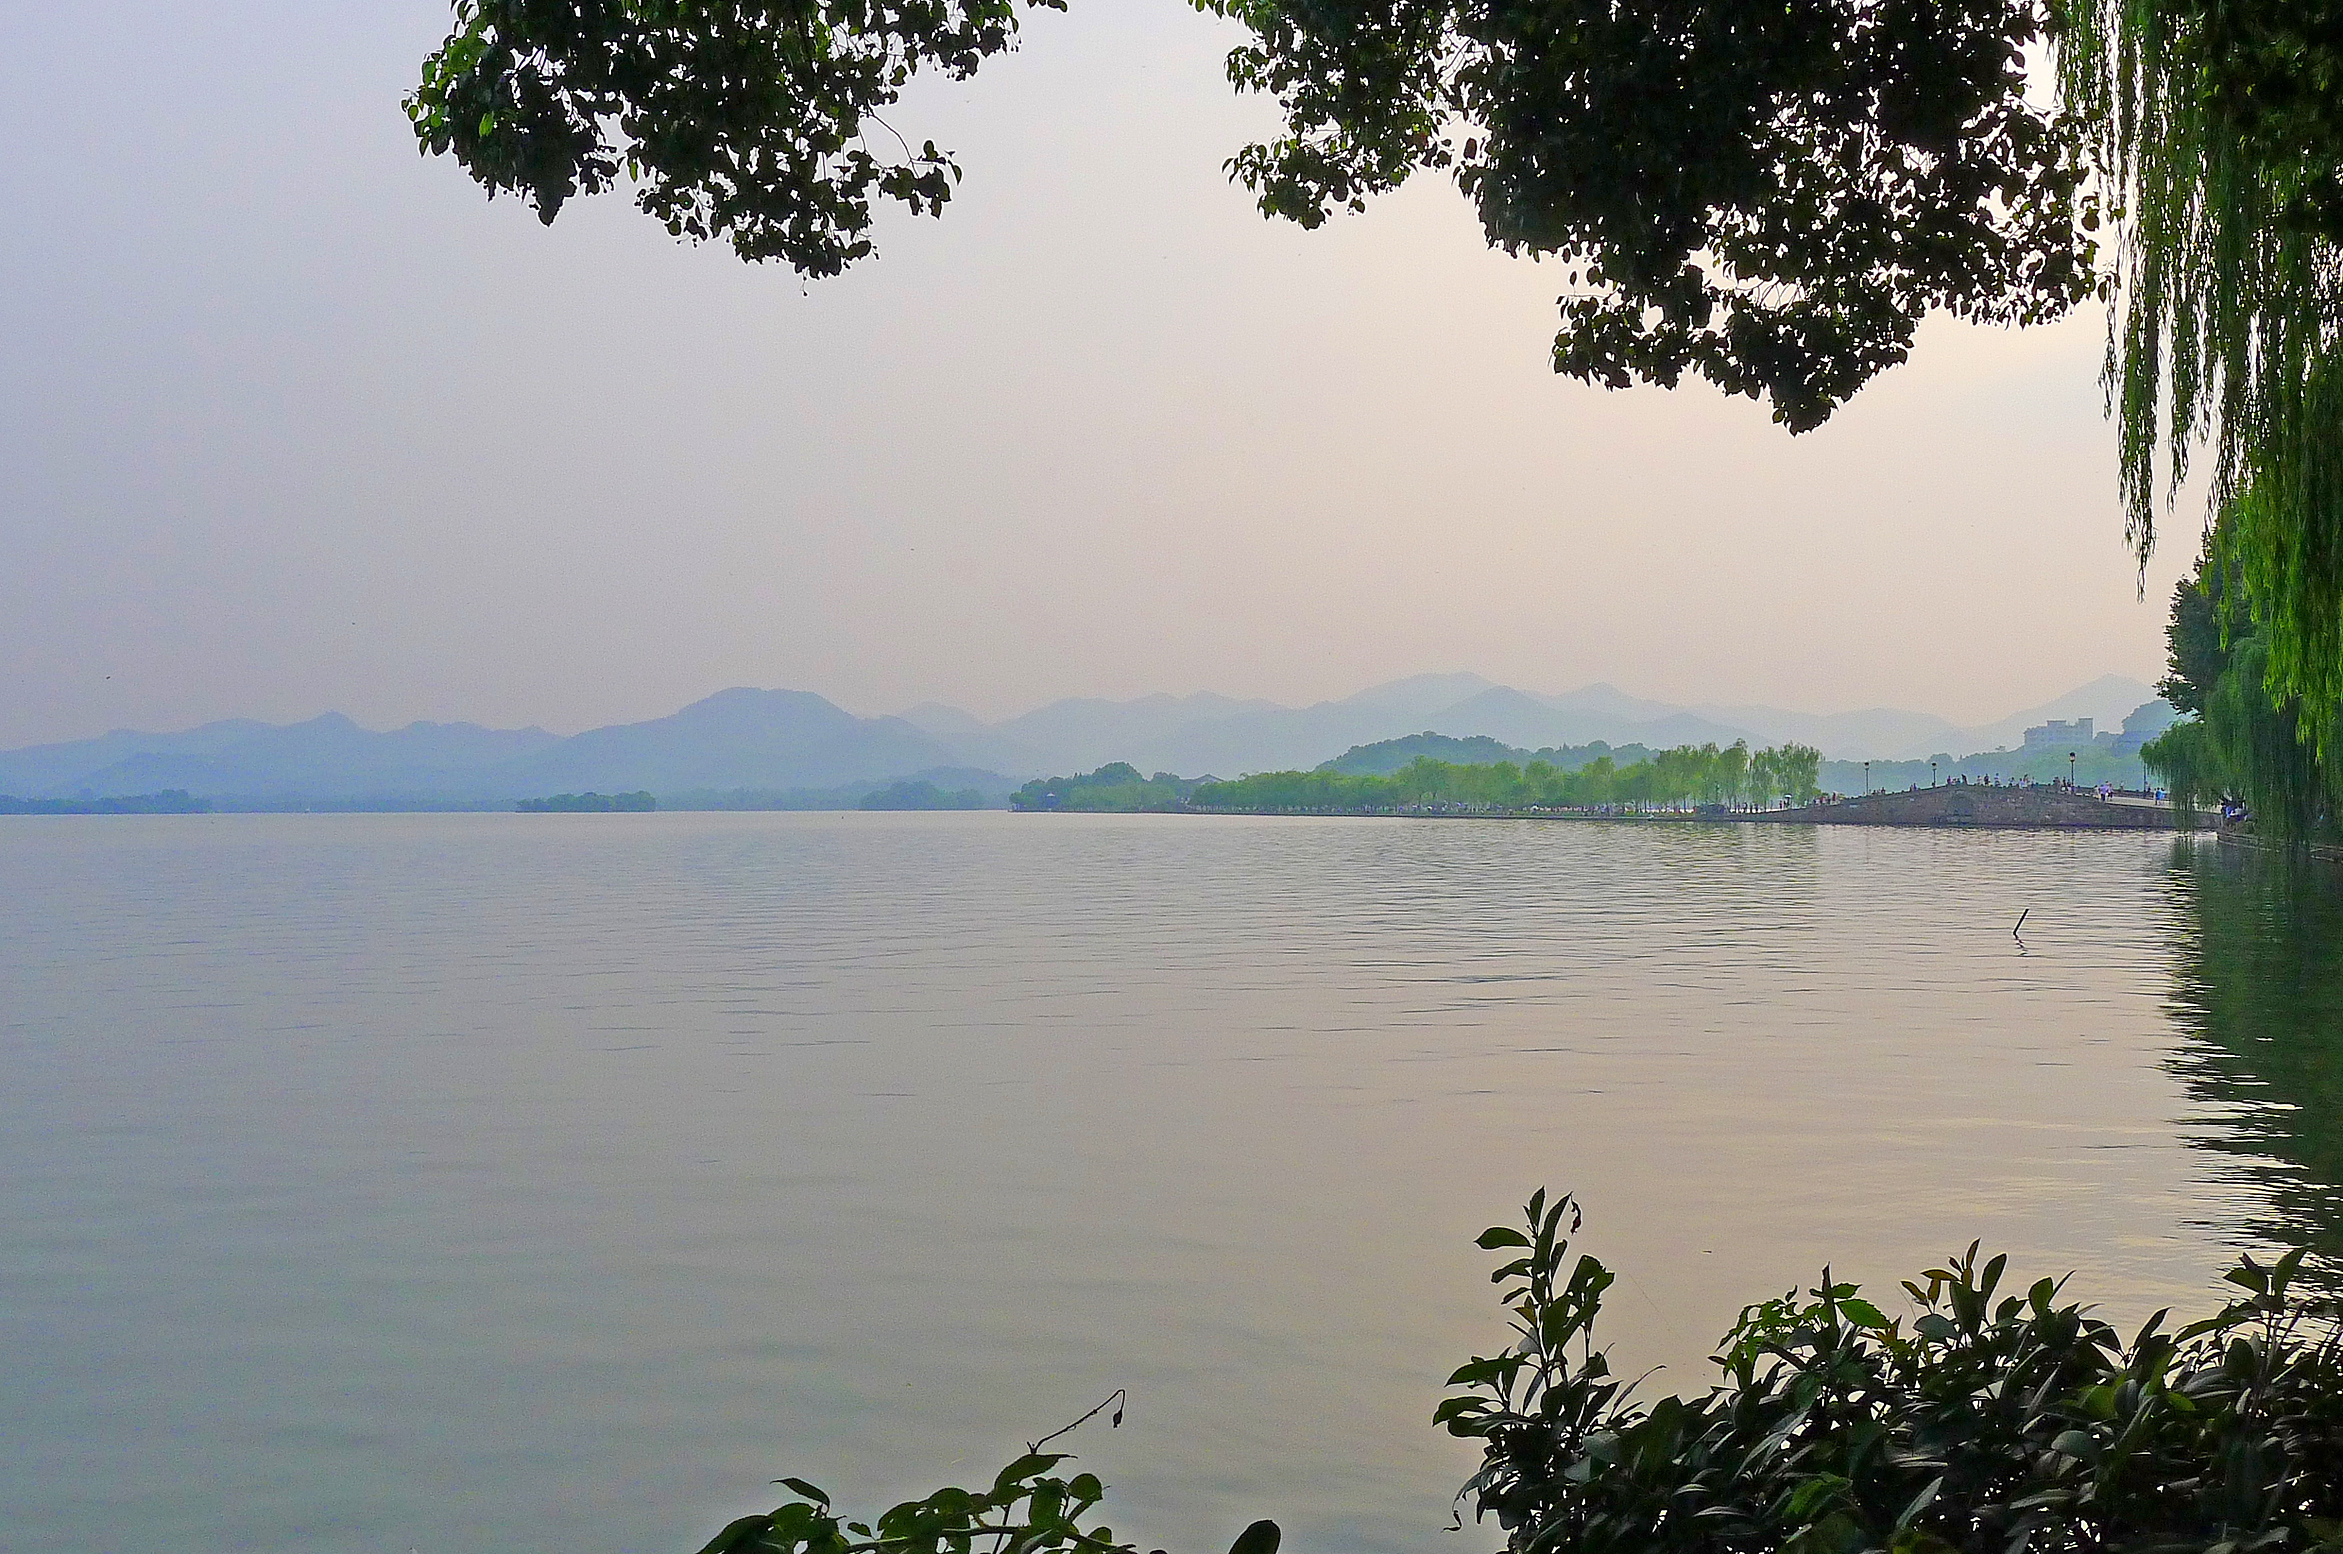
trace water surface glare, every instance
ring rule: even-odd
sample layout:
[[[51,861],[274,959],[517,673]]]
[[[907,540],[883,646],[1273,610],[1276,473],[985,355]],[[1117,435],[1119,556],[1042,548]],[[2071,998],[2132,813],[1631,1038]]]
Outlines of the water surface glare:
[[[687,1551],[794,1472],[857,1504],[982,1476],[1119,1385],[1131,1389],[1127,1424],[1075,1438],[1129,1535],[1202,1554],[1265,1514],[1303,1551],[1492,1548],[1496,1531],[1441,1532],[1468,1456],[1426,1424],[1446,1372],[1499,1331],[1476,1233],[1546,1183],[1587,1203],[1589,1245],[1622,1272],[1606,1322],[1624,1369],[1665,1362],[1661,1385],[1705,1387],[1704,1353],[1741,1304],[1836,1270],[1884,1286],[1977,1236],[2129,1313],[2201,1302],[2230,1247],[2325,1214],[2335,1162],[2301,1116],[2336,1097],[2333,980],[2293,988],[2282,1062],[2224,989],[2208,931],[2271,943],[2265,905],[2200,846],[2147,837],[1573,824],[973,815],[229,816],[0,821],[0,1505],[6,1547],[347,1551]],[[2209,930],[2206,892],[2251,896]]]

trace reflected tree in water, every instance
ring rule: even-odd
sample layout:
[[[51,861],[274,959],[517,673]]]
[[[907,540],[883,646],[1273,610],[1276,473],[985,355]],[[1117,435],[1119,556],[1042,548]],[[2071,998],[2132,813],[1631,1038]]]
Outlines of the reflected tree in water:
[[[2197,1099],[2213,1104],[2232,1125],[2202,1137],[2203,1146],[2238,1156],[2241,1173],[2266,1195],[2265,1215],[2241,1228],[2269,1244],[2311,1244],[2326,1256],[2330,1282],[2343,1249],[2343,871],[2330,864],[2185,840],[2175,844],[2171,869],[2189,909],[2175,944],[2174,1013],[2191,1040],[2174,1065]]]

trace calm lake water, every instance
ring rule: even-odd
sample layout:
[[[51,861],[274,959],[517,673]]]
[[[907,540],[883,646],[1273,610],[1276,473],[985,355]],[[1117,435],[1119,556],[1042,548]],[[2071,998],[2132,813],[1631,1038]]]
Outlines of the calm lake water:
[[[1605,1325],[1625,1369],[1664,1363],[1659,1386],[1705,1387],[1703,1354],[1741,1304],[1836,1271],[1881,1286],[1978,1237],[2124,1313],[2200,1303],[2233,1249],[2343,1224],[2343,924],[2330,893],[2171,838],[1570,824],[1081,817],[665,814],[654,816],[241,816],[0,821],[0,1542],[13,1549],[690,1551],[794,1472],[856,1505],[981,1476],[1121,1386],[1127,1423],[1074,1437],[1130,1535],[1201,1554],[1267,1515],[1305,1552],[1491,1548],[1496,1531],[1442,1532],[1468,1455],[1426,1424],[1446,1372],[1501,1331],[1475,1234],[1546,1183],[1586,1202],[1589,1246],[1622,1272]]]

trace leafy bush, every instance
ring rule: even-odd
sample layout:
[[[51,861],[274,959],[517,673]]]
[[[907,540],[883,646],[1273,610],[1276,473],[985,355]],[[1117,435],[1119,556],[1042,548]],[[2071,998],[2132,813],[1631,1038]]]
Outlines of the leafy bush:
[[[1818,1287],[1745,1308],[1715,1357],[1725,1380],[1702,1397],[1638,1402],[1593,1339],[1611,1272],[1591,1256],[1569,1254],[1581,1217],[1573,1199],[1539,1192],[1526,1207],[1523,1226],[1488,1229],[1478,1244],[1508,1255],[1493,1277],[1513,1318],[1514,1344],[1457,1369],[1433,1418],[1455,1435],[1484,1442],[1484,1461],[1458,1498],[1505,1529],[1511,1554],[2343,1554],[2343,1328],[2336,1303],[2297,1295],[2302,1250],[2265,1267],[2248,1256],[2226,1277],[2243,1295],[2217,1314],[2168,1334],[2160,1312],[2127,1341],[2046,1279],[2004,1296],[2005,1257],[1980,1262],[1977,1247],[1903,1285],[1916,1310],[1894,1319],[1826,1271]],[[1105,1495],[1094,1475],[1055,1476],[1067,1456],[1042,1450],[1052,1435],[1005,1468],[988,1491],[947,1488],[863,1522],[842,1521],[816,1486],[786,1478],[796,1500],[726,1528],[703,1554],[1139,1554],[1105,1527],[1081,1525]],[[1277,1525],[1254,1522],[1230,1554],[1276,1554]]]
[[[1525,1227],[1487,1230],[1479,1245],[1516,1254],[1496,1271],[1519,1341],[1503,1355],[1471,1360],[1450,1379],[1468,1392],[1442,1402],[1434,1417],[1456,1435],[1485,1442],[1484,1462],[1460,1496],[1506,1529],[1510,1554],[1729,1554],[1759,1550],[1798,1554],[2049,1554],[2098,1550],[2210,1554],[2343,1548],[2343,1351],[2333,1306],[2295,1296],[2300,1250],[2267,1267],[2247,1257],[2228,1277],[2244,1296],[2216,1315],[2167,1335],[2160,1312],[2128,1342],[2045,1280],[1998,1299],[2007,1259],[1978,1262],[1977,1248],[1905,1285],[1917,1314],[1894,1320],[1826,1272],[1818,1288],[1746,1308],[1716,1357],[1725,1383],[1702,1397],[1635,1403],[1591,1340],[1610,1273],[1591,1256],[1567,1257],[1579,1209],[1541,1193],[1527,1205]]]
[[[841,1520],[822,1489],[797,1477],[777,1481],[797,1496],[772,1512],[735,1520],[702,1550],[702,1554],[1140,1554],[1135,1545],[1116,1542],[1111,1527],[1080,1525],[1104,1497],[1104,1487],[1092,1473],[1056,1477],[1052,1471],[1072,1457],[1042,1448],[1113,1406],[1112,1425],[1121,1424],[1120,1390],[1099,1407],[1038,1443],[1001,1471],[988,1491],[946,1487],[918,1500],[897,1505],[868,1522]],[[1229,1554],[1277,1554],[1281,1529],[1266,1520],[1252,1523],[1236,1539]]]

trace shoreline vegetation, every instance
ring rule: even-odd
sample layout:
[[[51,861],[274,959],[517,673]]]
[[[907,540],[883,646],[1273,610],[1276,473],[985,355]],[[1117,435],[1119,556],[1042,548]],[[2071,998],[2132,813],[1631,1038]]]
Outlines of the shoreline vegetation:
[[[264,813],[644,813],[656,811],[966,811],[1004,808],[1025,812],[1622,818],[1677,819],[1780,812],[1848,797],[1825,780],[1842,767],[1862,773],[1863,763],[1824,762],[1812,747],[1792,743],[1751,752],[1744,742],[1653,749],[1597,743],[1523,752],[1490,739],[1422,734],[1355,748],[1313,770],[1258,773],[1232,779],[1142,773],[1126,762],[1111,763],[1085,774],[1037,778],[1006,794],[919,777],[833,790],[743,790],[655,795],[651,791],[563,793],[509,800],[363,798],[268,800],[206,797],[175,789],[148,794],[24,799],[0,794],[0,815]],[[1937,785],[2065,789],[2067,772],[1998,774],[1976,756],[1933,772],[1907,773],[1912,763],[1873,762],[1872,795],[1918,792]],[[2076,787],[2135,792],[2120,779],[2143,772],[2136,757],[2079,762]],[[2129,772],[2102,773],[2112,761]],[[1898,783],[1907,775],[1938,779]]]
[[[65,798],[21,798],[0,794],[0,815],[142,815],[210,813],[215,807],[210,799],[191,796],[186,790],[170,789],[147,794]]]
[[[1602,741],[1525,750],[1489,737],[1417,733],[1354,747],[1312,769],[1189,778],[1114,762],[1087,773],[1035,778],[1012,790],[1011,779],[971,768],[938,768],[892,779],[855,781],[833,788],[588,792],[499,799],[468,795],[194,796],[179,788],[149,794],[0,799],[0,814],[586,812],[818,810],[823,811],[961,811],[1004,808],[1030,812],[1538,816],[1665,819],[1777,811],[1855,794],[1918,792],[1938,785],[2144,792],[2166,749],[2195,731],[2192,721],[2171,725],[2171,737],[2148,741],[2127,719],[2124,736],[2104,733],[2068,749],[2045,744],[1920,760],[1863,762],[1823,759],[1815,747],[1793,742],[1753,751],[1746,740],[1662,748]]]
[[[2143,732],[2129,739],[2134,723],[2128,720],[2122,733],[2104,730],[2087,743],[2051,743],[1975,752],[1958,757],[1946,752],[1909,760],[1822,759],[1817,779],[1823,793],[1856,794],[1867,782],[1874,791],[1892,791],[1966,777],[1971,783],[2045,784],[2070,778],[2085,787],[2139,785],[2143,774],[2139,745],[2168,725],[2148,715],[2155,702],[2134,712]],[[1509,746],[1489,736],[1463,738],[1427,732],[1357,746],[1314,770],[1353,774],[1391,775],[1420,755],[1456,764],[1486,766],[1509,760],[1521,768],[1542,760],[1563,771],[1575,771],[1606,754],[1618,769],[1653,760],[1659,751],[1638,742],[1614,747],[1602,741],[1537,749]]]
[[[176,789],[144,794],[25,798],[0,793],[0,817],[15,815],[321,814],[431,814],[585,812],[630,812],[629,805],[576,802],[627,797],[652,799],[633,808],[677,812],[819,812],[1007,809],[1006,782],[986,775],[996,786],[990,791],[975,785],[947,787],[926,778],[854,784],[832,789],[780,789],[690,790],[670,795],[563,794],[519,799],[458,796],[371,795],[310,797],[197,796]]]
[[[897,782],[862,797],[854,807],[864,811],[962,811],[1002,807],[974,787],[946,790],[928,780],[907,780]]]
[[[590,791],[585,793],[566,793],[545,797],[519,800],[514,807],[517,813],[648,813],[657,810],[657,801],[648,790],[606,795]]]
[[[1430,1423],[1482,1451],[1457,1507],[1506,1530],[1505,1554],[1712,1554],[1737,1548],[1812,1554],[1964,1554],[1993,1550],[2317,1551],[2334,1549],[2343,1508],[2343,1322],[2297,1246],[2271,1264],[2241,1255],[2222,1309],[2172,1329],[2161,1310],[2129,1338],[2065,1295],[2065,1279],[2011,1280],[2007,1256],[1981,1257],[1981,1242],[1900,1284],[1905,1309],[1892,1315],[1826,1269],[1813,1287],[1751,1302],[1715,1346],[1716,1379],[1705,1392],[1646,1399],[1595,1336],[1614,1271],[1571,1245],[1583,1227],[1575,1200],[1538,1191],[1516,1225],[1490,1226],[1475,1241],[1500,1261],[1491,1276],[1508,1319],[1504,1345],[1455,1369]],[[1071,1453],[1046,1449],[1111,1407],[1122,1422],[1120,1390],[1079,1420],[1030,1444],[984,1488],[947,1487],[859,1522],[834,1509],[829,1493],[800,1477],[777,1479],[793,1499],[724,1527],[701,1554],[943,1554],[988,1548],[1024,1554],[1141,1554],[1094,1518],[1107,1489],[1094,1474],[1057,1475]],[[1275,1554],[1282,1537],[1276,1522],[1255,1521],[1237,1536],[1229,1554]]]
[[[1541,754],[1524,765],[1506,759],[1487,764],[1456,763],[1420,754],[1390,773],[1340,771],[1333,762],[1317,770],[1255,774],[1231,780],[1141,774],[1127,763],[1112,763],[1086,775],[1038,779],[1011,795],[1011,808],[1026,812],[1113,812],[1414,814],[1577,811],[1633,813],[1774,808],[1783,801],[1806,803],[1819,796],[1819,751],[1792,743],[1755,752],[1740,743],[1721,749],[1713,744],[1661,750],[1621,767],[1608,747],[1568,769],[1547,756],[1573,756],[1590,747]]]
[[[1685,745],[1662,749],[1599,742],[1524,751],[1487,737],[1461,738],[1427,732],[1354,748],[1312,770],[1185,778],[1166,771],[1147,775],[1120,761],[1083,774],[1034,779],[1010,795],[1010,808],[1024,812],[1394,815],[1562,815],[1609,818],[1667,818],[1769,811],[1855,795],[1920,791],[1940,784],[2145,792],[2154,761],[2104,742],[2028,747],[1912,761],[1831,761],[1797,742],[1751,751],[1746,743]]]

